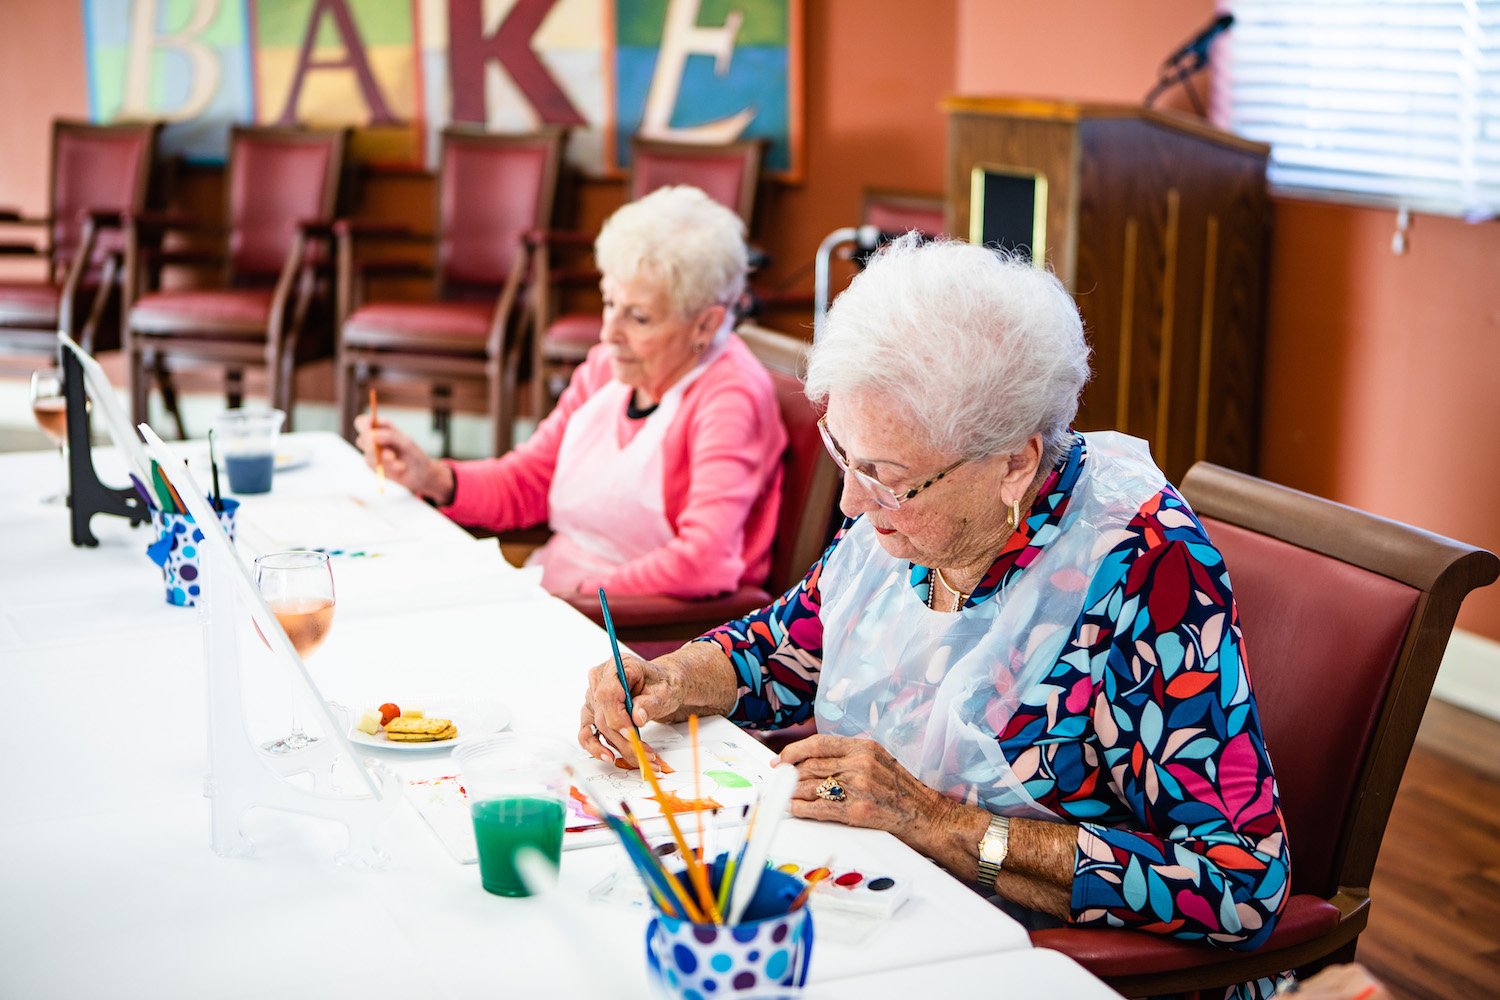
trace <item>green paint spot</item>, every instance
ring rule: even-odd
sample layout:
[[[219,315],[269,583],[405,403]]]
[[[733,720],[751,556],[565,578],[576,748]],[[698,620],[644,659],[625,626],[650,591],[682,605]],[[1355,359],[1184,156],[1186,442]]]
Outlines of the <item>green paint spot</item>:
[[[735,772],[723,770],[712,770],[704,772],[706,776],[712,778],[721,786],[727,788],[746,788],[751,787],[751,782]]]

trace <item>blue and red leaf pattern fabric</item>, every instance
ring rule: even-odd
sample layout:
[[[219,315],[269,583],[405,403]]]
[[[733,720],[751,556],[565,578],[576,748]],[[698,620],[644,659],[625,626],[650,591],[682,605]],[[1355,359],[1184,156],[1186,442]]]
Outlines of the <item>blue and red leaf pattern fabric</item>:
[[[1131,928],[1236,949],[1254,949],[1269,936],[1288,894],[1289,857],[1273,774],[1246,668],[1240,625],[1223,559],[1181,496],[1169,485],[1144,505],[1090,582],[1084,610],[1052,670],[994,737],[1029,793],[1061,820],[1079,824],[1070,916],[1077,925]],[[731,718],[751,728],[780,728],[810,718],[821,663],[820,576],[827,551],[802,581],[770,606],[704,635],[726,652],[740,677],[740,698]],[[971,605],[995,598],[1011,577],[1025,571],[1057,533],[1071,490],[1087,460],[1086,442],[1078,435],[1070,451],[1046,479],[1031,510],[969,599]],[[925,601],[931,570],[912,564],[909,583]],[[1247,998],[1265,994],[1268,980],[1230,992]]]

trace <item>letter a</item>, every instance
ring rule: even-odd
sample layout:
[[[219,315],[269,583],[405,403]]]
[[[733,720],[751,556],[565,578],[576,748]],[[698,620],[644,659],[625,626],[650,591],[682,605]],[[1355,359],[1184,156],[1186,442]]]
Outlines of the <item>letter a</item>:
[[[371,70],[360,38],[345,0],[316,0],[303,41],[289,94],[277,123],[282,126],[295,124],[296,109],[303,85],[310,70],[349,69],[353,71],[370,113],[370,124],[381,125],[395,124],[395,119],[389,111]],[[312,55],[321,20],[326,15],[331,16],[347,55],[342,59],[313,60]]]

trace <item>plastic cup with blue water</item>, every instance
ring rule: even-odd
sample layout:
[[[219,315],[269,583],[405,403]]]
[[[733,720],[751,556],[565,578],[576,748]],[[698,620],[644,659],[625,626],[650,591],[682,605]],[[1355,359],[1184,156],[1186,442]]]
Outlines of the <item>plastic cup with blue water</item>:
[[[223,411],[214,420],[214,432],[218,455],[227,473],[229,490],[237,495],[262,494],[270,491],[273,479],[277,441],[285,419],[283,410],[266,408],[240,408]]]

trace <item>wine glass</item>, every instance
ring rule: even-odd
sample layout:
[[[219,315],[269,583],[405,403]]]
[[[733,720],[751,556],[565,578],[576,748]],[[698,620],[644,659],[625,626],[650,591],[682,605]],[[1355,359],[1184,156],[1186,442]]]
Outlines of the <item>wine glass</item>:
[[[306,659],[323,644],[330,629],[335,607],[335,595],[331,566],[327,554],[308,550],[291,550],[263,555],[255,560],[256,580],[263,597],[300,656]],[[292,677],[290,681],[292,725],[290,734],[264,745],[263,749],[272,753],[287,753],[303,749],[318,740],[303,732],[297,710],[298,698],[296,678]]]
[[[66,431],[66,403],[60,374],[53,370],[33,371],[30,384],[30,398],[34,416],[41,430],[57,445],[62,461],[62,487],[56,492],[43,498],[42,503],[55,506],[66,504],[68,496],[67,446]]]

